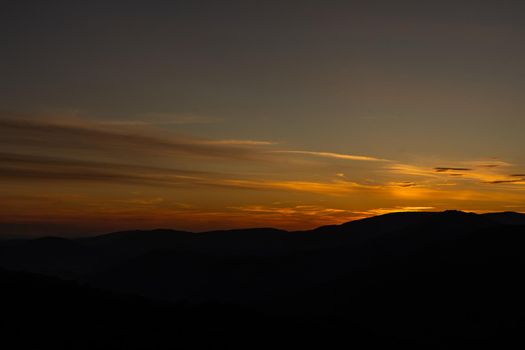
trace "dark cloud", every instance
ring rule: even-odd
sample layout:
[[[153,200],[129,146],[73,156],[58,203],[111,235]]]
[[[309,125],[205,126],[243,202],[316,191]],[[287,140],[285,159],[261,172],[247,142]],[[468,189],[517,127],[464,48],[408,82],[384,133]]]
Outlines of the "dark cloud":
[[[400,182],[393,184],[396,186],[405,188],[418,186],[418,184],[414,182],[410,182],[406,181],[408,182]]]
[[[240,160],[250,160],[263,158],[261,154],[253,144],[249,147],[245,145],[234,145],[226,143],[215,143],[210,141],[179,137],[178,139],[145,134],[139,131],[132,131],[124,128],[114,127],[110,130],[86,124],[67,124],[30,120],[0,119],[0,144],[17,148],[25,148],[29,147],[42,149],[79,150],[86,150],[94,152],[101,151],[122,154],[184,154],[193,156]]]
[[[433,169],[437,172],[442,172],[459,171],[472,171],[472,169],[468,168],[449,167],[448,167],[437,167]]]
[[[72,169],[85,170],[94,169],[107,171],[128,172],[146,172],[178,174],[187,176],[192,175],[208,175],[212,173],[208,172],[149,166],[102,162],[71,159],[33,155],[26,154],[4,153],[0,152],[0,167],[5,168],[14,168],[23,169],[27,167],[39,167],[42,169],[46,168],[55,170],[64,169]]]
[[[138,185],[169,186],[196,184],[201,184],[216,178],[220,178],[221,174],[216,173],[195,171],[124,164],[117,164],[56,158],[31,155],[0,153],[0,178],[14,180],[59,181],[71,181],[117,183]]]
[[[514,180],[498,180],[486,182],[486,183],[491,184],[497,184],[514,183],[522,182],[525,180],[523,179],[518,179]]]
[[[203,172],[153,167],[83,161],[42,157],[33,155],[5,154],[0,154],[0,180],[32,182],[37,181],[77,182],[134,185],[174,188],[208,187],[253,190],[262,190],[295,191],[328,194],[339,194],[357,190],[374,190],[374,187],[359,184],[351,182],[319,182],[297,181],[281,181],[266,179],[243,178],[231,175],[212,172]]]

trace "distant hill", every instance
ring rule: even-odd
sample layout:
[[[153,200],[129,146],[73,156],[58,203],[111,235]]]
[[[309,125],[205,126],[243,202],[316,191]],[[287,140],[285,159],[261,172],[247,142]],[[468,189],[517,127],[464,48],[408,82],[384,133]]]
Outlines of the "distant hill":
[[[502,212],[498,213],[491,213],[483,214],[483,216],[502,224],[513,225],[525,225],[525,214],[518,213],[514,212]]]

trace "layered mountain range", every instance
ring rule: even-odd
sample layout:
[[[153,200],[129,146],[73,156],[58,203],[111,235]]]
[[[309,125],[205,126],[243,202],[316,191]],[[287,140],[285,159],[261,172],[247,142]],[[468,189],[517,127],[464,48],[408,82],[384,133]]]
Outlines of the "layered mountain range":
[[[525,262],[525,215],[511,212],[482,214],[447,211],[439,212],[395,213],[307,231],[293,232],[265,228],[197,233],[167,230],[117,232],[99,236],[71,239],[52,237],[0,241],[0,275],[4,290],[18,291],[2,299],[4,303],[25,305],[35,295],[48,295],[61,313],[64,309],[63,301],[76,298],[74,303],[105,305],[99,312],[108,312],[119,320],[136,307],[141,310],[136,320],[140,324],[157,313],[174,315],[159,323],[154,333],[161,338],[170,333],[169,323],[194,329],[200,323],[204,334],[217,334],[218,325],[212,326],[201,318],[242,330],[251,321],[257,328],[243,331],[256,337],[272,329],[267,340],[288,327],[288,340],[309,343],[313,333],[320,344],[331,342],[322,335],[330,335],[331,341],[348,337],[348,346],[379,343],[406,347],[449,348],[473,345],[501,344],[518,340],[525,329],[525,289],[522,285]],[[129,334],[136,334],[127,322],[119,322]],[[74,320],[89,309],[67,315]],[[223,328],[221,339],[233,346]],[[300,329],[311,329],[312,334],[300,336]],[[44,293],[41,286],[52,284],[52,288]],[[212,342],[211,347],[219,347],[225,344]]]

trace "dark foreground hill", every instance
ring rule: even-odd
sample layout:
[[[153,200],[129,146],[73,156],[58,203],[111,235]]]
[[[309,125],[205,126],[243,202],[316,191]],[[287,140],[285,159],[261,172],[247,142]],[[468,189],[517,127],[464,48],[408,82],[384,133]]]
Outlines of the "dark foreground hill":
[[[330,325],[315,319],[271,317],[232,305],[210,304],[197,305],[171,304],[125,294],[113,293],[50,277],[28,273],[0,270],[0,287],[1,293],[0,306],[3,314],[0,320],[2,348],[11,349],[145,349],[253,349],[290,348],[311,346],[335,348],[338,344],[346,342],[349,335],[353,343],[362,347],[396,345],[392,340],[372,334],[356,325],[334,322]]]
[[[108,338],[130,340],[136,347],[151,337],[167,348],[174,346],[174,337],[183,345],[189,335],[202,341],[193,348],[225,348],[265,346],[280,347],[279,339],[284,339],[290,347],[315,343],[326,348],[336,348],[336,342],[342,342],[345,348],[383,345],[392,347],[457,348],[501,347],[513,343],[525,344],[522,335],[525,331],[525,288],[522,282],[525,270],[525,214],[503,213],[479,215],[453,211],[438,213],[397,213],[301,232],[289,232],[270,229],[235,230],[199,234],[166,230],[123,232],[83,239],[44,238],[33,240],[7,241],[0,244],[0,266],[11,271],[26,271],[34,274],[1,271],[0,279],[10,285],[12,294],[2,297],[3,302],[13,299],[12,317],[23,315],[25,320],[38,320],[44,315],[57,313],[70,322],[58,323],[54,334],[76,334],[74,338],[95,341]],[[29,322],[26,328],[31,334],[41,323],[49,327],[49,322]],[[33,273],[57,277],[77,282],[66,282]],[[245,338],[258,339],[247,344]],[[42,291],[42,285],[51,287]]]

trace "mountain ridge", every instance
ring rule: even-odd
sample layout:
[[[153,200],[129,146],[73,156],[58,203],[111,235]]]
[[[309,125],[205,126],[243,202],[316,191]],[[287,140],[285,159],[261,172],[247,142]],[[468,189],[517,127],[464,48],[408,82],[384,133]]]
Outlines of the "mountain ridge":
[[[139,237],[145,234],[151,235],[174,234],[202,236],[201,235],[249,232],[256,233],[266,232],[279,233],[291,233],[296,234],[314,232],[328,232],[334,229],[351,226],[362,223],[399,217],[412,218],[441,215],[460,215],[486,217],[501,223],[517,225],[525,225],[525,213],[510,211],[479,213],[457,210],[445,210],[443,211],[419,211],[395,212],[367,217],[338,224],[324,225],[310,229],[302,230],[288,230],[271,227],[253,227],[199,231],[190,231],[171,228],[137,229],[112,231],[106,233],[75,237],[45,235],[34,237],[16,237],[7,233],[0,235],[0,244],[4,244],[8,242],[12,243],[21,241],[36,240],[47,238],[78,240],[109,239],[117,239],[123,236],[134,236]]]
[[[307,231],[291,232],[268,228],[193,233],[162,229],[150,231],[136,230],[80,239],[46,238],[0,243],[0,271],[27,272],[73,281],[81,285],[115,293],[124,293],[170,304],[185,305],[191,310],[209,305],[227,305],[220,317],[227,317],[228,309],[246,309],[273,321],[285,319],[315,320],[315,329],[321,334],[331,327],[343,338],[349,328],[363,329],[377,339],[392,339],[393,343],[413,344],[415,348],[464,348],[459,345],[471,342],[496,345],[504,339],[519,340],[525,329],[525,302],[522,297],[525,292],[520,277],[525,269],[525,215],[510,212],[481,214],[448,211],[444,212],[394,213]]]

